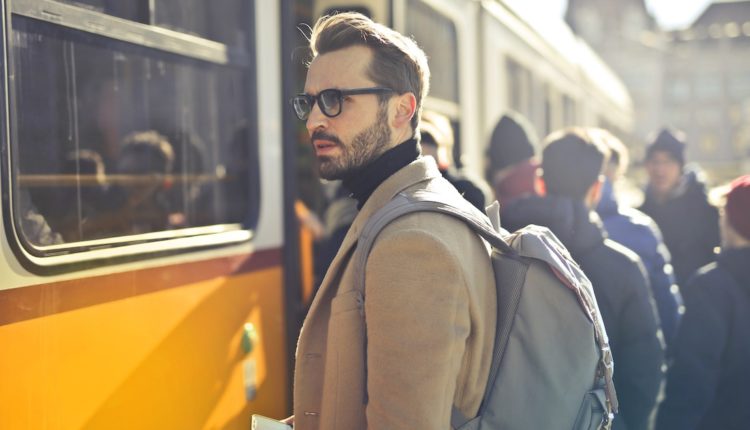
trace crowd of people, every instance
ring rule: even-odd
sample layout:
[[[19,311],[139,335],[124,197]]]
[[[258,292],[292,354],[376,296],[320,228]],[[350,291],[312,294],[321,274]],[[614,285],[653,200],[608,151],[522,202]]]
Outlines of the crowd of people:
[[[486,178],[474,178],[456,169],[452,162],[453,132],[447,118],[421,108],[430,85],[427,58],[412,40],[353,12],[319,19],[311,33],[312,56],[304,91],[292,100],[298,118],[307,122],[321,178],[342,181],[325,221],[318,289],[303,326],[298,345],[294,382],[294,416],[284,420],[298,429],[447,429],[456,410],[465,417],[476,417],[482,403],[495,336],[495,284],[485,243],[461,221],[436,213],[411,213],[382,228],[366,261],[364,296],[355,289],[355,246],[367,221],[398,193],[428,191],[467,201],[481,210],[496,198],[500,204],[502,227],[510,232],[533,223],[551,230],[591,281],[611,347],[619,409],[613,429],[741,429],[750,426],[750,369],[750,268],[750,174],[732,181],[721,211],[710,203],[700,175],[685,163],[687,136],[667,127],[648,141],[644,163],[649,179],[643,204],[637,209],[621,204],[617,187],[629,168],[627,147],[607,129],[576,127],[555,131],[539,143],[528,121],[513,111],[501,116],[487,144]],[[518,386],[516,396],[535,397]]]

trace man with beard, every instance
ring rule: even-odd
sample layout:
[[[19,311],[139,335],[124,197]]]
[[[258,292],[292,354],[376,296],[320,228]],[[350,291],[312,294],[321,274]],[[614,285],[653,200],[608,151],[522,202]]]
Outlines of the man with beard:
[[[421,105],[429,86],[429,71],[425,55],[412,40],[357,13],[344,13],[320,19],[313,28],[310,43],[313,55],[303,93],[292,100],[298,118],[306,120],[322,178],[340,179],[358,203],[359,211],[325,277],[307,315],[298,342],[294,380],[294,416],[288,419],[296,429],[449,429],[453,407],[466,417],[477,414],[488,378],[495,333],[496,298],[494,277],[484,242],[463,223],[446,215],[422,212],[404,216],[385,227],[378,236],[366,262],[364,296],[355,289],[354,257],[357,239],[368,219],[401,191],[426,190],[442,193],[460,205],[469,205],[441,175],[432,157],[421,157],[417,136]]]
[[[705,185],[696,171],[685,168],[685,134],[677,130],[663,129],[647,148],[645,165],[649,178],[645,201],[639,209],[654,219],[662,232],[665,243],[672,257],[672,263],[678,285],[684,286],[696,270],[715,259],[714,248],[719,246],[718,210],[709,203]]]
[[[615,366],[614,381],[620,408],[613,424],[613,430],[644,430],[649,428],[650,415],[654,410],[663,377],[662,369],[664,349],[659,333],[659,326],[653,299],[638,256],[627,248],[608,239],[599,219],[594,211],[600,197],[603,181],[601,175],[609,153],[608,148],[585,129],[573,128],[556,132],[547,137],[542,156],[542,170],[546,196],[540,197],[534,196],[512,202],[503,212],[504,227],[512,231],[530,224],[535,224],[547,227],[556,235],[591,281],[609,339]]]

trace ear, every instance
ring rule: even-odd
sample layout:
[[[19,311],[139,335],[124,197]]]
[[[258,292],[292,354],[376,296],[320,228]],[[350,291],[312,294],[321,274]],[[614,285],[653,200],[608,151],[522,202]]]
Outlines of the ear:
[[[588,190],[585,197],[585,202],[589,208],[593,209],[597,206],[602,194],[602,189],[604,182],[604,178],[601,174],[597,179],[591,186]]]
[[[410,123],[413,117],[416,113],[416,98],[413,93],[407,92],[393,98],[392,103],[394,115],[392,122],[394,128],[399,129],[405,127],[410,127]]]

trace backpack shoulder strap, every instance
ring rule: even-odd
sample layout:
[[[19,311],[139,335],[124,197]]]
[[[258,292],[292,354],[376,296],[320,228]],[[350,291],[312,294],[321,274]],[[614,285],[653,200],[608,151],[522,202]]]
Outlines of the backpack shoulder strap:
[[[400,193],[370,218],[363,229],[358,240],[354,263],[356,288],[364,297],[365,273],[366,262],[377,235],[389,224],[396,219],[408,214],[416,212],[436,212],[452,216],[462,221],[476,233],[489,242],[492,247],[510,255],[518,254],[503,238],[489,219],[473,207],[460,207],[454,202],[440,194],[428,191],[421,190],[411,193]]]
[[[461,207],[441,194],[422,190],[411,193],[400,193],[374,214],[366,223],[358,240],[354,259],[355,289],[364,299],[365,293],[365,270],[368,257],[375,240],[384,227],[399,217],[416,212],[436,212],[452,216],[462,221],[481,237],[488,241],[493,248],[510,257],[518,257],[518,252],[507,243],[500,234],[499,205],[496,201],[488,209],[488,218],[472,206]],[[496,334],[489,380],[493,380],[499,369],[499,358],[502,354],[497,351],[503,349],[508,337],[511,318],[504,324],[498,319],[498,327],[505,326],[509,327],[504,335],[499,328]],[[469,420],[453,405],[451,417],[452,428],[458,428]],[[517,276],[511,276],[515,287],[510,290],[519,292],[523,279]],[[508,300],[507,306],[517,305],[517,298]],[[486,391],[483,396],[482,409],[490,392]],[[511,312],[500,312],[504,315],[515,315],[515,309]],[[501,305],[498,295],[498,310]],[[520,271],[510,270],[514,273],[520,274]],[[516,262],[521,262],[515,258],[510,259]],[[361,314],[364,318],[364,308]],[[508,265],[508,269],[515,268]]]

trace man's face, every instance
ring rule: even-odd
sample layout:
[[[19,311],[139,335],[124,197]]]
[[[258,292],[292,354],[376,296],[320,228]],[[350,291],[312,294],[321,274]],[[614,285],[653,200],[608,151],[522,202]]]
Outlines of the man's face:
[[[318,162],[320,175],[324,179],[341,179],[348,173],[365,165],[382,154],[389,146],[391,139],[387,104],[381,105],[375,93],[343,97],[341,114],[332,118],[322,114],[317,102],[313,107],[306,124]],[[346,89],[378,87],[368,76],[366,72],[373,55],[368,47],[354,46],[318,56],[312,62],[309,69],[305,86],[305,94],[316,95],[326,89]]]
[[[682,175],[682,169],[680,163],[669,155],[666,151],[655,151],[645,163],[646,169],[649,176],[649,184],[652,190],[658,195],[666,195],[675,188],[678,184]]]

